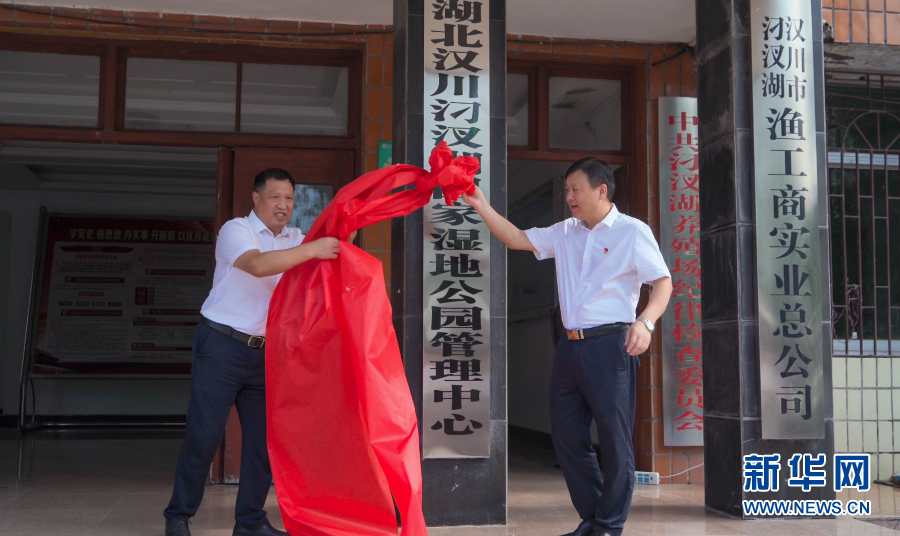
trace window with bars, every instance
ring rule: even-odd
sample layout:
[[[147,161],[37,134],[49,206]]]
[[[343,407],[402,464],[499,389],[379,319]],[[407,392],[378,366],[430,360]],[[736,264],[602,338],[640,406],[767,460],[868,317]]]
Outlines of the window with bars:
[[[834,355],[869,356],[900,355],[900,76],[829,72],[826,78],[826,103],[833,296],[832,318],[833,322]]]

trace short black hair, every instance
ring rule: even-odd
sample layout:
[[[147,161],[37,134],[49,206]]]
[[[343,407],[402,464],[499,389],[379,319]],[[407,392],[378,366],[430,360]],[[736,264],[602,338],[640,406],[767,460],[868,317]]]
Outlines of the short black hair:
[[[280,180],[286,180],[290,181],[292,189],[296,186],[295,182],[290,173],[283,169],[279,168],[269,168],[262,171],[254,178],[254,191],[260,193],[264,190],[269,179]]]
[[[615,181],[611,167],[605,162],[593,157],[587,157],[579,160],[572,164],[568,169],[565,176],[567,177],[576,172],[581,171],[585,173],[588,179],[591,188],[596,189],[605,184],[607,187],[607,198],[611,201],[615,192]]]

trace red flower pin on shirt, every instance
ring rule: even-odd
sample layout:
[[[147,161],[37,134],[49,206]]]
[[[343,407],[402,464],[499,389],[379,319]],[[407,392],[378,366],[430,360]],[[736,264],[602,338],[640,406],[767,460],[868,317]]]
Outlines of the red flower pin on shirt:
[[[608,254],[609,252],[609,248],[604,248],[604,254]]]

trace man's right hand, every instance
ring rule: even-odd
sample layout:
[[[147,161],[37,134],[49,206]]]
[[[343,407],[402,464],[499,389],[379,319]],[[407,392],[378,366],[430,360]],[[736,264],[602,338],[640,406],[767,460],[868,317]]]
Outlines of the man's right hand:
[[[470,194],[462,193],[462,200],[473,208],[483,219],[490,231],[511,249],[531,251],[536,251],[525,233],[494,210],[480,188],[476,186],[474,193]]]
[[[340,242],[337,238],[331,237],[323,237],[308,244],[310,253],[313,258],[324,259],[336,259],[340,252]]]

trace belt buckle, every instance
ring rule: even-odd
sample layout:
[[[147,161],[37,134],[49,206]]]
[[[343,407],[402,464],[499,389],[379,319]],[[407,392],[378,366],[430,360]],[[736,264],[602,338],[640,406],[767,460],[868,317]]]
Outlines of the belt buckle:
[[[567,332],[569,341],[570,340],[583,340],[584,338],[583,330],[579,329],[577,330],[568,330]]]
[[[263,348],[265,343],[265,336],[250,336],[247,342],[247,345],[252,348],[257,349]],[[254,340],[258,340],[258,344],[254,344]]]

